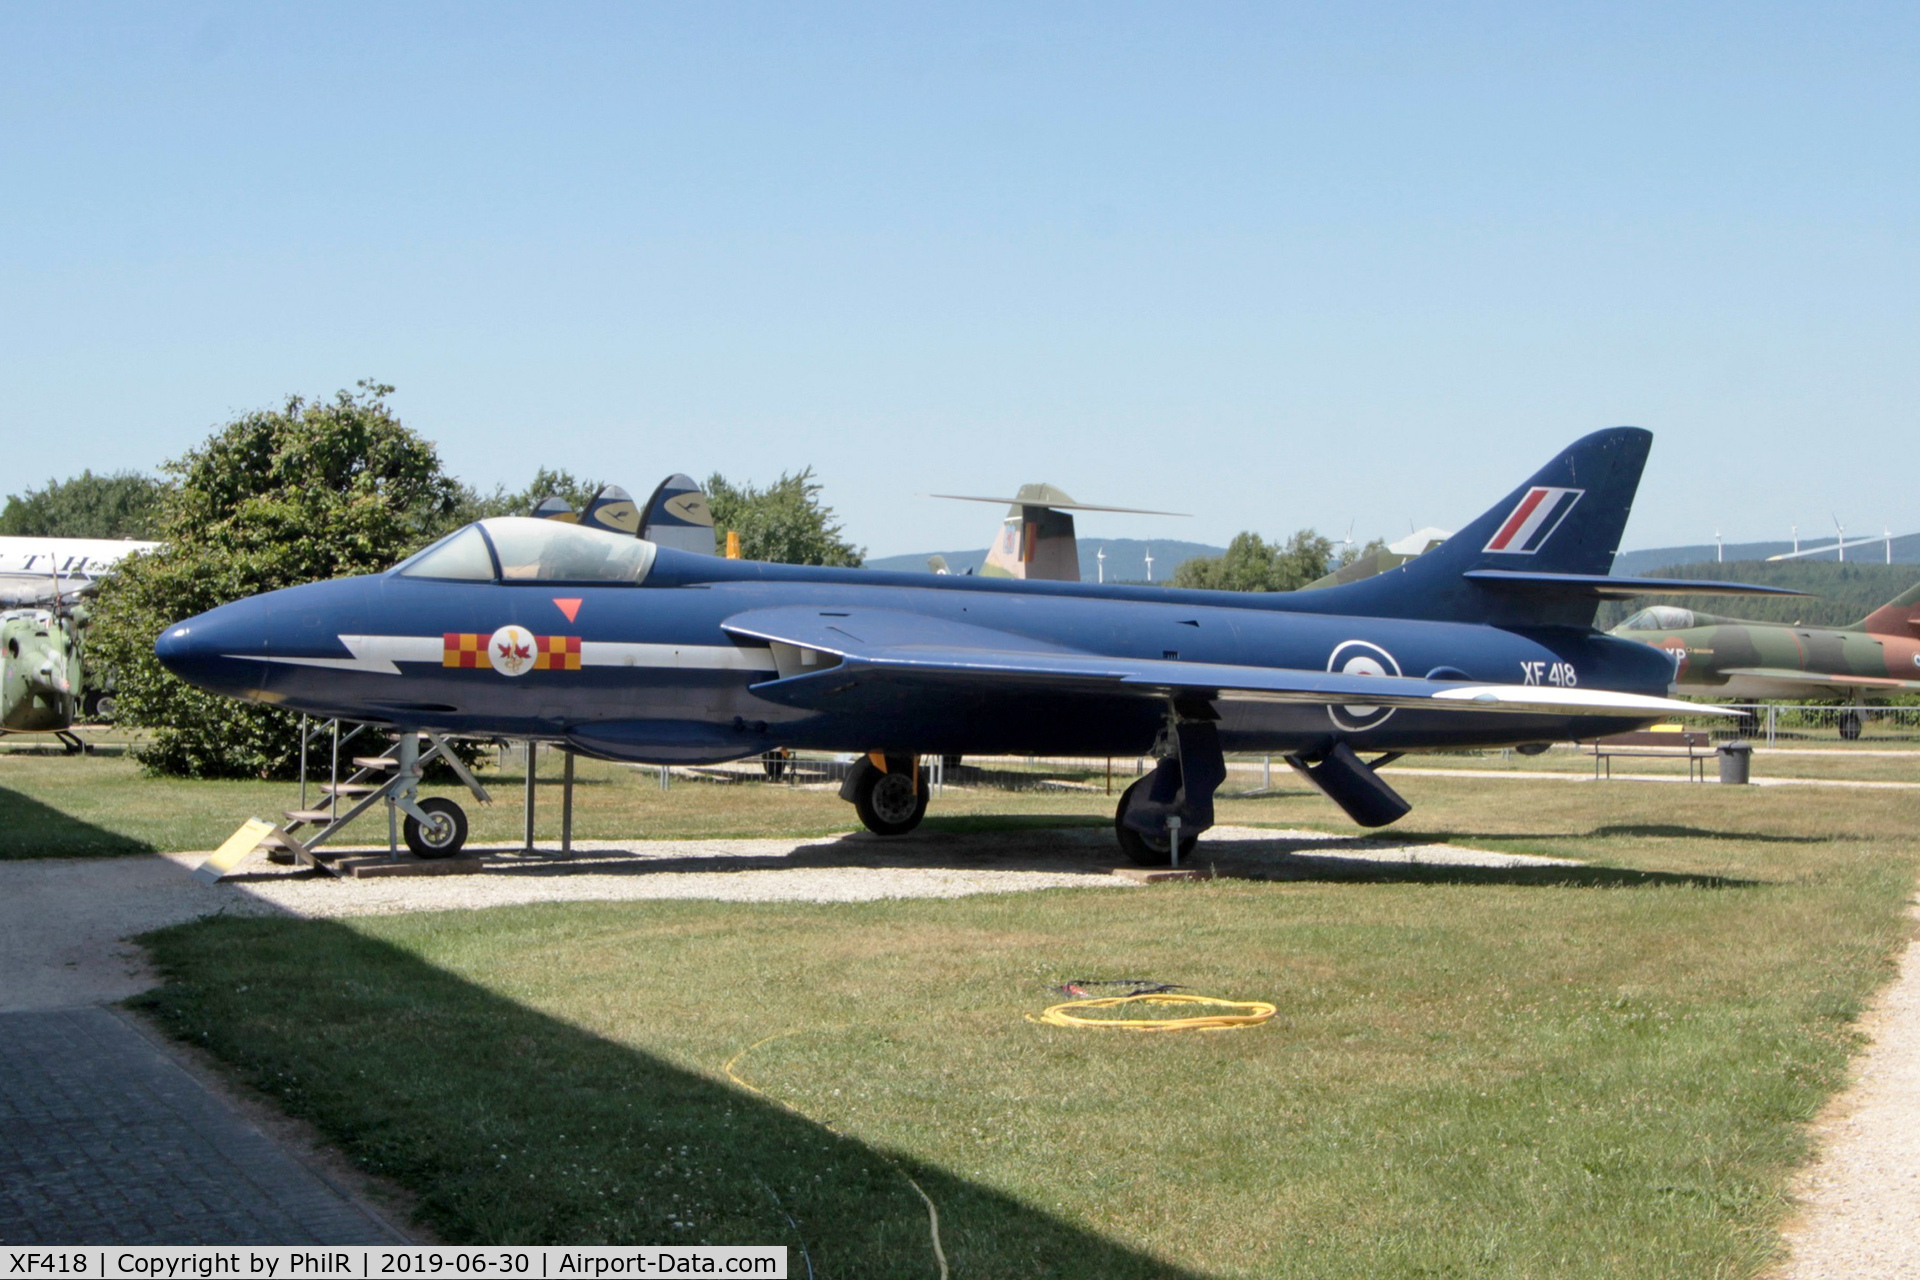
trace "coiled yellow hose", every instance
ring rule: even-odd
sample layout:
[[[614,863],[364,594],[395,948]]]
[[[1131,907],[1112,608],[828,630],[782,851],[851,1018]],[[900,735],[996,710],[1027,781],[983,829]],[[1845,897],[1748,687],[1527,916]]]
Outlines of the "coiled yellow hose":
[[[1056,1026],[1110,1028],[1141,1032],[1162,1032],[1236,1029],[1254,1026],[1271,1019],[1278,1012],[1275,1005],[1262,1001],[1236,1001],[1185,993],[1149,993],[1132,995],[1075,999],[1050,1006],[1038,1017],[1028,1016],[1030,1021]],[[1091,1018],[1078,1016],[1072,1011],[1111,1008],[1134,1003],[1147,1003],[1171,1005],[1202,1005],[1243,1010],[1244,1012],[1169,1018]]]

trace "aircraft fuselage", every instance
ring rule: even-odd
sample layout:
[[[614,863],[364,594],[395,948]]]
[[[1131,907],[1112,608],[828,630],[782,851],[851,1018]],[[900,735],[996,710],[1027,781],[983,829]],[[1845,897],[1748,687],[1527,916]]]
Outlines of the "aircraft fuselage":
[[[1167,716],[1165,699],[1093,697],[1005,685],[887,703],[883,692],[847,712],[793,708],[754,690],[778,677],[774,648],[723,631],[723,621],[751,611],[794,606],[903,613],[958,626],[984,627],[1086,655],[1663,694],[1674,674],[1670,659],[1647,646],[1572,627],[1510,628],[1321,612],[1336,592],[1295,598],[776,566],[661,551],[643,584],[456,582],[383,574],[294,587],[224,606],[166,631],[156,649],[171,669],[206,688],[300,711],[444,732],[486,733],[558,741],[592,755],[643,762],[722,761],[776,747],[912,753],[1125,755],[1148,751]],[[1224,697],[1214,703],[1224,750],[1315,753],[1340,740],[1360,751],[1513,745],[1572,737],[1565,715],[1377,708]],[[1645,724],[1650,717],[1579,716],[1580,737]]]

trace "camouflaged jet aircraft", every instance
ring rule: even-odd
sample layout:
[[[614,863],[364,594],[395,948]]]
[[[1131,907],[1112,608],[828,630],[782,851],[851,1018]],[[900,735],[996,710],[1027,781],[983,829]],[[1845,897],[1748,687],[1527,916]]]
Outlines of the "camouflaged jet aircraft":
[[[1902,693],[1920,692],[1920,585],[1916,585],[1859,621],[1838,629],[1754,622],[1712,615],[1674,606],[1653,606],[1635,613],[1610,633],[1661,648],[1673,656],[1677,670],[1670,692],[1733,701],[1782,698],[1845,697],[1857,707],[1839,716],[1838,729],[1843,739],[1858,739],[1863,728],[1857,704]]]
[[[1226,751],[1277,752],[1361,825],[1385,825],[1410,809],[1376,770],[1405,751],[1532,744],[1612,733],[1702,708],[1665,697],[1675,666],[1667,653],[1593,628],[1598,599],[1662,592],[1779,594],[1735,584],[1607,577],[1652,440],[1645,430],[1617,427],[1582,439],[1437,549],[1368,580],[1312,592],[1251,594],[783,565],[693,554],[621,534],[548,519],[493,517],[452,534],[383,574],[311,584],[232,603],[165,629],[155,654],[176,675],[212,691],[295,710],[397,727],[404,777],[420,730],[542,739],[599,758],[650,763],[718,762],[755,756],[772,745],[864,755],[841,791],[873,832],[899,835],[917,826],[928,804],[923,754],[1157,755],[1159,763],[1121,796],[1114,825],[1123,850],[1136,861],[1163,861],[1210,826]],[[411,847],[437,855],[465,840],[465,818],[450,802],[399,795]]]

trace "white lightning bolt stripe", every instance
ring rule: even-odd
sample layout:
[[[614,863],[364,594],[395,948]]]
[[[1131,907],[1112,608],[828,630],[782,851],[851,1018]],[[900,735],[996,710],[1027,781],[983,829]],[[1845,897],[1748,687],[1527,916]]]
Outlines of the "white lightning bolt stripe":
[[[683,645],[582,641],[581,666],[760,671],[776,670],[770,650],[741,648],[733,645]],[[337,670],[400,675],[399,662],[442,665],[444,650],[444,637],[341,635],[337,639],[354,655],[344,659],[232,653],[224,657]]]
[[[1737,715],[1735,711],[1725,707],[1687,702],[1662,697],[1596,689],[1476,684],[1432,694],[1433,703],[1469,703],[1484,707],[1509,706],[1576,714],[1650,713],[1672,715]]]
[[[711,669],[773,672],[777,668],[769,648],[744,649],[731,645],[684,645],[583,641],[581,647],[582,666],[614,666]]]

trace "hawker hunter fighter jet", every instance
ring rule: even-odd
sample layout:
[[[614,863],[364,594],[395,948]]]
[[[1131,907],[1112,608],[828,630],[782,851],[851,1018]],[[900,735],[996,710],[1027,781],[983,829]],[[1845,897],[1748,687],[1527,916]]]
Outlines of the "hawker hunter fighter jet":
[[[625,535],[549,520],[500,517],[465,527],[385,573],[285,589],[218,608],[165,629],[155,651],[172,672],[206,689],[300,711],[419,730],[533,738],[600,758],[651,763],[717,762],[757,755],[773,745],[862,754],[843,791],[872,831],[898,835],[918,824],[928,801],[920,757],[935,754],[1157,755],[1159,763],[1120,798],[1115,830],[1129,857],[1162,861],[1210,825],[1225,751],[1278,752],[1361,825],[1385,825],[1409,810],[1375,769],[1405,751],[1534,744],[1618,732],[1698,707],[1666,698],[1675,667],[1667,653],[1593,629],[1597,599],[1655,592],[1770,593],[1733,584],[1607,577],[1652,440],[1639,428],[1614,428],[1582,439],[1437,549],[1368,580],[1311,592],[1247,594],[782,565],[691,554]],[[448,853],[460,826],[404,797],[397,803]]]

